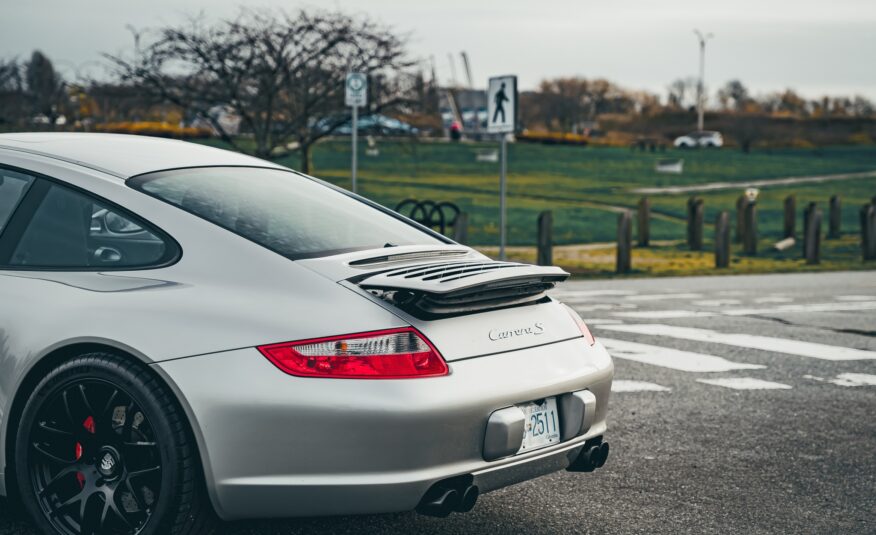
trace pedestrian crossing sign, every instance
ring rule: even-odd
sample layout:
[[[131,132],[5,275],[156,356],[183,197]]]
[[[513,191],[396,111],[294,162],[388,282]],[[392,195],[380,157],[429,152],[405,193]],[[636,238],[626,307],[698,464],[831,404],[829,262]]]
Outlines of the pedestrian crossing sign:
[[[488,133],[512,133],[516,130],[518,97],[517,92],[517,76],[507,75],[489,78],[487,94],[488,102],[488,118],[487,129]]]

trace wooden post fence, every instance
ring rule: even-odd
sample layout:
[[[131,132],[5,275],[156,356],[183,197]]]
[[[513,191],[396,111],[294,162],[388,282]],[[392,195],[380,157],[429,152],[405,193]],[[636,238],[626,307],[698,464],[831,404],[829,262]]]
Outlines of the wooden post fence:
[[[756,202],[747,201],[744,203],[743,228],[743,250],[745,255],[754,256],[757,254],[757,219]]]
[[[729,214],[725,211],[721,211],[716,218],[715,227],[715,268],[725,268],[729,266],[730,250],[730,233]]]
[[[648,247],[650,242],[650,200],[646,197],[642,197],[638,203],[637,214],[637,238],[638,246],[643,247]]]
[[[454,222],[452,239],[458,243],[465,244],[468,242],[468,223],[469,219],[467,211],[458,213]]]
[[[750,202],[745,195],[740,195],[736,203],[736,219],[735,236],[734,238],[736,243],[742,243],[744,238],[745,218],[745,209],[748,203]]]
[[[626,210],[618,216],[617,241],[616,273],[622,274],[627,273],[631,270],[631,244],[632,238],[631,234],[632,218],[630,211]]]
[[[813,202],[807,210],[807,215],[805,224],[804,251],[804,256],[806,263],[812,265],[820,263],[821,223],[822,219],[822,213]]]
[[[795,238],[796,214],[796,199],[794,195],[788,195],[784,201],[784,215],[783,238]]]
[[[807,240],[809,237],[809,228],[808,226],[811,220],[810,213],[815,211],[817,208],[817,203],[811,201],[804,210],[803,213],[803,246],[801,250],[802,258],[807,259]]]
[[[702,249],[703,235],[703,213],[704,207],[703,200],[692,196],[688,201],[687,226],[687,240],[689,247],[692,251],[698,251]]]
[[[862,259],[865,261],[876,260],[876,202],[869,204],[865,204],[860,211],[861,240],[862,252]]]
[[[827,239],[839,239],[841,236],[841,200],[838,195],[834,195],[830,198],[829,209],[829,222]]]
[[[552,211],[543,211],[538,215],[537,234],[538,241],[537,250],[537,265],[548,266],[553,265],[552,258]]]

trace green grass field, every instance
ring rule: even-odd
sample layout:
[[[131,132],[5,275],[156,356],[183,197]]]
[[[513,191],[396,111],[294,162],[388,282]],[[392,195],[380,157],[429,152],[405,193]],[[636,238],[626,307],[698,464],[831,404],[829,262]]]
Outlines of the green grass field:
[[[517,143],[509,145],[508,182],[509,245],[534,244],[537,213],[548,208],[553,211],[555,244],[605,242],[614,240],[618,207],[633,208],[641,196],[629,191],[644,186],[690,185],[718,181],[738,181],[876,170],[876,146],[831,147],[816,150],[788,149],[744,154],[737,150],[670,151],[665,154],[631,152],[626,149],[549,146]],[[360,148],[360,192],[390,208],[406,198],[452,201],[470,214],[470,243],[480,245],[496,244],[498,236],[498,164],[475,162],[476,152],[496,145],[410,142],[378,142],[379,156],[364,156],[365,143]],[[763,236],[779,235],[784,197],[796,193],[798,212],[810,201],[818,202],[825,211],[830,195],[839,194],[843,201],[843,229],[857,232],[859,207],[876,194],[876,177],[823,183],[761,188],[759,227]],[[677,195],[650,195],[654,216],[651,232],[653,239],[676,239],[684,237],[685,206],[689,194]],[[329,141],[315,146],[311,174],[349,188],[350,146],[346,141]],[[733,211],[742,188],[697,194],[705,200],[706,220],[710,226],[720,209]],[[662,157],[679,157],[685,160],[684,175],[667,175],[654,172],[655,161]],[[297,154],[279,161],[294,168],[298,166]]]

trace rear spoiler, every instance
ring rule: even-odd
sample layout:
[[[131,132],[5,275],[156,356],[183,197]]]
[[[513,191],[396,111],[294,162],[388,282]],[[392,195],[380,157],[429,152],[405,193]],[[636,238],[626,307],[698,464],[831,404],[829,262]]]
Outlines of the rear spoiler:
[[[360,287],[419,317],[431,318],[469,313],[539,302],[546,298],[545,292],[569,277],[569,273],[557,267],[539,266],[508,262],[478,261],[435,262],[403,267],[356,278],[355,283]]]

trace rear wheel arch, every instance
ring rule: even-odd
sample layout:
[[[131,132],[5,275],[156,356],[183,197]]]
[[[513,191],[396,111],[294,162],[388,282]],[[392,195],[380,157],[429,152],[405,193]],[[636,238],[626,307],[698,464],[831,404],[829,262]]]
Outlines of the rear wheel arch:
[[[86,343],[74,343],[53,349],[34,364],[17,387],[5,426],[5,434],[3,446],[5,466],[2,473],[5,479],[5,486],[8,498],[14,502],[19,503],[19,489],[15,473],[15,445],[22,416],[27,403],[38,384],[51,370],[76,357],[91,353],[107,353],[140,367],[161,384],[167,390],[183,416],[186,429],[197,448],[197,462],[201,468],[202,486],[207,482],[206,466],[202,457],[203,451],[202,438],[193,425],[190,408],[176,386],[165,374],[159,372],[142,357],[133,353],[108,344],[88,342]],[[211,487],[207,485],[206,492],[215,511],[216,504]]]

